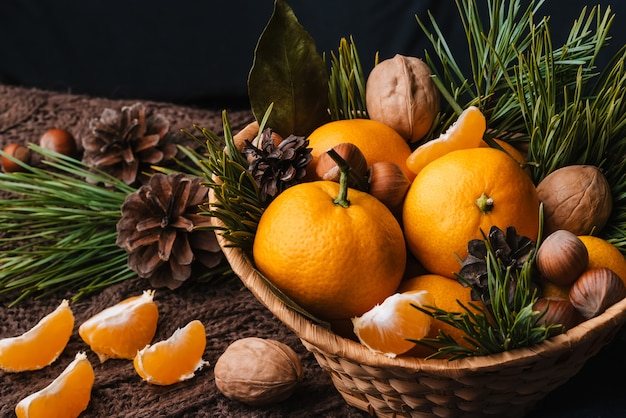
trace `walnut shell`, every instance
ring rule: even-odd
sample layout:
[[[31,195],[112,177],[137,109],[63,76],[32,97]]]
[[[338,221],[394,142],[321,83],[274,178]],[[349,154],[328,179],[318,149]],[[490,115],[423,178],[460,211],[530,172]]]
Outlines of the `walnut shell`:
[[[568,230],[576,235],[588,235],[594,230],[596,235],[604,227],[610,216],[613,204],[610,185],[605,177],[597,167],[589,165],[571,165],[557,169],[544,178],[537,186],[537,191],[539,198],[543,203],[544,219],[544,233],[549,234],[560,229]]]
[[[432,79],[432,74],[428,65],[419,58],[397,54],[392,58],[383,60],[373,68],[368,77],[366,85],[366,105],[369,118],[386,124],[394,129],[409,143],[418,141],[427,134],[440,108],[440,94]]]
[[[252,337],[246,337],[238,340],[229,345],[225,351],[218,359],[214,368],[215,383],[219,391],[228,398],[253,406],[261,406],[279,402],[285,400],[291,395],[302,378],[303,372],[301,362],[297,354],[288,346],[275,340]]]

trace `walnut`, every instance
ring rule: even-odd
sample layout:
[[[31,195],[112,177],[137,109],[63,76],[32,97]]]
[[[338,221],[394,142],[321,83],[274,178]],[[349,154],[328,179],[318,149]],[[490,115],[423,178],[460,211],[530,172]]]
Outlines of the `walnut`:
[[[598,234],[606,224],[611,214],[613,201],[610,186],[604,175],[597,167],[590,165],[571,165],[557,169],[544,178],[537,186],[537,191],[539,198],[543,204],[544,216],[544,236],[560,229],[568,230],[576,235]]]
[[[393,58],[382,61],[373,68],[368,77],[366,87],[366,105],[368,114],[370,118],[384,123],[393,128],[409,143],[415,142],[423,138],[428,132],[440,109],[440,94],[432,79],[432,74],[428,65],[422,59],[396,54]]]
[[[246,337],[238,340],[229,345],[225,351],[218,359],[215,365],[214,372],[216,385],[219,391],[230,399],[254,406],[266,405],[283,401],[291,395],[302,378],[303,372],[301,362],[297,354],[289,346],[275,340],[252,337]]]

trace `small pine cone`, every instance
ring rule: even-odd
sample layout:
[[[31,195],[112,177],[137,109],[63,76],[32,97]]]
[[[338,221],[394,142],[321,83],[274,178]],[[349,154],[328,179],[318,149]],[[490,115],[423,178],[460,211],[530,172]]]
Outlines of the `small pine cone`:
[[[506,291],[508,301],[512,305],[518,278],[517,273],[535,249],[535,243],[527,237],[518,235],[514,227],[507,227],[506,233],[496,226],[492,226],[487,237],[490,249],[484,239],[476,239],[468,242],[468,255],[462,262],[462,266],[458,274],[458,281],[465,286],[470,286],[472,290],[471,295],[473,300],[480,300],[487,306],[491,305],[488,280],[487,252],[491,252],[494,257],[494,262],[499,262],[502,266],[512,268]],[[538,288],[537,283],[530,283],[531,288]]]
[[[243,152],[249,163],[249,171],[253,176],[259,187],[261,201],[266,204],[287,188],[300,182],[306,173],[306,168],[312,158],[311,150],[308,146],[309,142],[305,137],[292,135],[285,138],[276,146],[274,141],[275,137],[268,127],[262,134],[258,147],[247,140]]]
[[[137,103],[131,106],[123,106],[120,111],[106,108],[99,118],[95,118],[90,121],[90,133],[81,139],[84,150],[83,162],[88,166],[108,173],[128,184],[135,183],[140,172],[148,166],[165,162],[171,159],[177,152],[176,144],[167,139],[170,125],[169,121],[161,114],[146,115],[146,107],[141,103]]]
[[[195,263],[211,268],[217,267],[224,259],[213,229],[199,228],[211,225],[210,217],[199,213],[200,206],[207,201],[208,189],[202,185],[200,177],[191,177],[184,174],[166,174],[157,173],[152,175],[148,183],[142,186],[135,192],[128,195],[121,208],[122,216],[117,225],[117,245],[125,249],[128,254],[128,267],[143,278],[147,278],[153,287],[177,288],[190,278]]]

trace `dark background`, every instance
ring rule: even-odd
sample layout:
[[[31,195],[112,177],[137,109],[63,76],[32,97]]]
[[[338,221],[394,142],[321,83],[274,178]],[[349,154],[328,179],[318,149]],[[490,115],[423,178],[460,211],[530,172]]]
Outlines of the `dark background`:
[[[6,0],[0,7],[0,82],[117,99],[149,99],[184,104],[220,107],[232,103],[247,106],[247,75],[251,66],[256,42],[273,10],[273,0],[180,0],[176,1],[64,0],[49,2],[38,0]],[[301,23],[316,41],[320,53],[336,51],[341,37],[354,37],[366,73],[373,66],[375,53],[379,51],[380,59],[390,58],[397,53],[422,57],[425,48],[430,48],[417,23],[415,15],[425,20],[430,10],[462,63],[466,48],[465,39],[454,0],[340,0],[289,0],[290,5]],[[561,43],[585,4],[594,5],[598,3],[574,0],[564,3],[560,0],[547,0],[540,9],[541,15],[551,16],[550,27],[556,44]],[[613,26],[613,41],[604,53],[605,57],[625,42],[626,3],[615,0],[611,6],[619,23]],[[603,0],[599,2],[604,8],[611,3]]]

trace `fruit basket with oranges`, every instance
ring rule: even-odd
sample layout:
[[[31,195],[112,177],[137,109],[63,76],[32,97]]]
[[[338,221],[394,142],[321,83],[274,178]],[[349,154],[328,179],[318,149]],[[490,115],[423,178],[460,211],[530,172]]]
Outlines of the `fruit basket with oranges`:
[[[571,40],[578,48],[552,49],[546,22],[533,24],[534,5],[520,11],[518,2],[490,4],[490,27],[482,27],[475,2],[465,0],[459,8],[474,51],[485,54],[465,79],[446,50],[440,27],[429,33],[443,71],[432,58],[396,57],[377,63],[367,78],[363,75],[355,45],[343,39],[328,76],[311,40],[284,1],[279,1],[259,42],[249,80],[250,98],[256,121],[233,136],[224,112],[224,138],[198,127],[209,149],[202,162],[210,192],[206,212],[211,218],[221,247],[233,270],[261,303],[302,339],[348,404],[378,416],[522,416],[547,394],[573,376],[617,334],[626,320],[626,269],[623,209],[626,184],[620,174],[626,169],[622,102],[614,100],[626,87],[620,56],[597,83],[588,83],[596,74],[588,64],[606,40],[611,13],[594,9],[573,25]],[[283,44],[282,50],[298,50],[281,62],[272,52]],[[282,101],[281,88],[292,89],[289,102]],[[290,75],[277,70],[291,67]],[[318,93],[327,85],[328,95]]]

